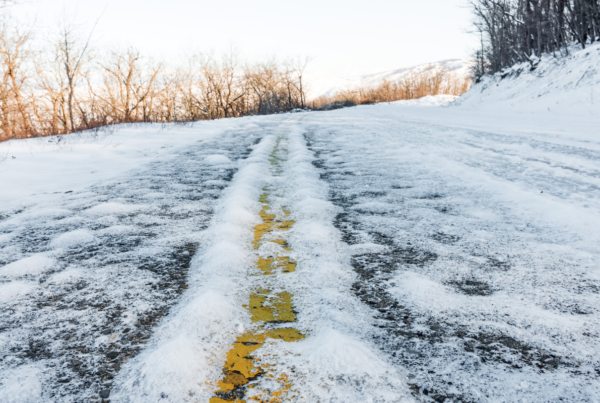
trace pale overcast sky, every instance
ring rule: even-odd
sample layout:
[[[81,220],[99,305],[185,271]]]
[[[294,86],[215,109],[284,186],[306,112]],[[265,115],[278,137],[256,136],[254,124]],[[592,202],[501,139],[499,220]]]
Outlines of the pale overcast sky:
[[[96,30],[97,46],[133,46],[148,54],[156,56],[175,57],[186,50],[223,50],[234,44],[248,58],[277,54],[281,56],[307,55],[315,57],[310,69],[327,74],[349,74],[377,72],[446,59],[469,57],[477,39],[464,32],[470,28],[470,15],[465,6],[466,0],[305,0],[301,1],[249,0],[208,1],[204,0],[27,0],[28,4],[19,6],[12,11],[21,20],[36,21],[37,28],[53,28],[64,8],[90,26],[105,11]]]

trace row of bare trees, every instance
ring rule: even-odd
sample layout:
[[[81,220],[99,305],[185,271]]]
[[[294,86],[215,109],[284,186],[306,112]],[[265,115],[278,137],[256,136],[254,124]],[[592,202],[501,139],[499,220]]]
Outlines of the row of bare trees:
[[[467,91],[472,84],[472,80],[454,74],[446,68],[431,68],[423,71],[413,72],[395,81],[385,79],[375,85],[358,87],[359,88],[340,90],[330,96],[322,96],[311,103],[313,107],[317,108],[337,103],[349,102],[353,104],[367,104],[415,99],[430,95],[461,95]]]
[[[481,49],[477,51],[477,64],[474,72],[477,77],[487,73],[494,73],[518,63],[529,61],[534,67],[542,53],[566,54],[569,45],[576,42],[585,48],[586,44],[600,40],[600,0],[469,0],[475,19],[475,26],[481,38]]]
[[[176,66],[143,57],[136,49],[103,52],[91,49],[89,37],[81,36],[73,26],[65,25],[42,48],[30,32],[21,31],[6,19],[0,24],[0,141],[11,139],[43,136],[68,133],[119,123],[144,122],[185,122],[281,112],[306,107],[304,76],[307,60],[298,59],[281,62],[274,59],[259,63],[247,63],[240,60],[234,51],[219,58],[209,54],[199,54],[188,57]]]

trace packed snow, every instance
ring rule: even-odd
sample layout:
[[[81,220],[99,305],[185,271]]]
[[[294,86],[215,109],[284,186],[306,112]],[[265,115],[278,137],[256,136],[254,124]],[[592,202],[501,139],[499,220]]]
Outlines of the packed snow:
[[[13,282],[4,283],[0,284],[0,302],[4,303],[13,301],[21,297],[28,295],[36,289],[36,285],[35,283],[20,281],[11,281]]]
[[[227,164],[232,162],[231,161],[227,156],[221,155],[212,155],[205,158],[205,162],[206,162],[213,165]]]
[[[296,271],[272,276],[268,284],[274,292],[284,290],[293,295],[294,328],[307,337],[293,342],[270,340],[254,356],[290,382],[298,401],[344,402],[465,401],[550,401],[595,402],[600,394],[600,170],[599,111],[585,107],[585,86],[558,84],[560,77],[543,58],[536,70],[487,78],[459,101],[447,96],[329,111],[231,119],[187,125],[125,125],[101,136],[70,135],[57,140],[33,139],[0,144],[1,153],[11,156],[0,163],[0,380],[0,402],[205,402],[214,397],[231,344],[254,324],[245,305],[263,279],[252,272],[256,259],[287,247]],[[288,209],[292,222],[287,243],[253,246],[253,228],[260,223],[261,195],[268,187],[272,211]],[[557,69],[587,81],[597,46],[571,55]],[[548,99],[566,104],[569,98],[581,113],[547,112]],[[267,388],[270,379],[256,377],[252,386]],[[543,86],[548,88],[547,96],[536,97]]]
[[[12,263],[0,268],[0,276],[13,277],[17,277],[42,273],[52,267],[56,262],[56,260],[43,254],[37,254],[32,256]]]
[[[50,247],[55,248],[71,248],[90,243],[97,241],[92,231],[85,229],[79,229],[69,232],[65,233],[59,236],[55,239],[50,242]]]

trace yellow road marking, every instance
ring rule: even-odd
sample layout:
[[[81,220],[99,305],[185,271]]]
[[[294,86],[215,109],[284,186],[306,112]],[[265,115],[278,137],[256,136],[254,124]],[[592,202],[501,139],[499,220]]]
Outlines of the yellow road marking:
[[[274,292],[266,288],[257,288],[251,295],[248,305],[243,306],[250,311],[255,328],[238,337],[228,354],[223,369],[223,377],[219,382],[215,395],[210,399],[210,403],[245,403],[249,401],[264,403],[283,403],[293,391],[292,384],[287,374],[283,373],[276,376],[272,365],[255,358],[252,354],[263,346],[269,339],[290,342],[299,341],[306,337],[297,330],[288,326],[296,321],[296,313],[293,304],[293,295],[287,292]],[[279,215],[272,213],[269,200],[269,189],[265,188],[259,199],[263,206],[260,215],[262,222],[254,228],[253,246],[257,251],[264,242],[271,242],[281,246],[282,251],[288,252],[292,250],[284,233],[294,225],[294,221],[287,219],[291,212],[284,208]],[[259,256],[256,262],[256,275],[273,276],[279,273],[290,273],[296,271],[296,263],[288,256]],[[281,163],[283,159],[279,157],[279,146],[281,139],[277,139],[275,150],[271,154],[270,162],[276,175],[282,172]],[[261,379],[269,379],[271,386],[267,388],[261,388]],[[273,382],[278,386],[273,388]]]

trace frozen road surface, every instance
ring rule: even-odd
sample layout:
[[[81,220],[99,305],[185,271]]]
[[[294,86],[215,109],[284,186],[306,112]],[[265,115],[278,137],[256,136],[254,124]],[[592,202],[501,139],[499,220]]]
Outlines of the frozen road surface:
[[[133,125],[102,136],[75,135],[0,144],[0,167],[0,403],[293,402],[600,402],[600,143],[597,120],[550,115],[477,113],[463,108],[423,107],[381,104],[340,110],[224,120],[184,126]]]

